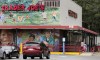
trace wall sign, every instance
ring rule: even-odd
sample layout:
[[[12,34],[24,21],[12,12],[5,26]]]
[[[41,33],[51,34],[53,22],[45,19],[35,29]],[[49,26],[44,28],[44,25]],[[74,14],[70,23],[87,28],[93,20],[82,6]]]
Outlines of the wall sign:
[[[45,7],[44,5],[40,4],[33,5],[29,5],[29,7],[27,9],[24,4],[19,4],[17,5],[2,5],[1,7],[2,11],[25,11],[25,9],[29,11],[44,11]]]
[[[77,17],[77,13],[73,12],[72,10],[68,10],[68,15],[76,19]]]

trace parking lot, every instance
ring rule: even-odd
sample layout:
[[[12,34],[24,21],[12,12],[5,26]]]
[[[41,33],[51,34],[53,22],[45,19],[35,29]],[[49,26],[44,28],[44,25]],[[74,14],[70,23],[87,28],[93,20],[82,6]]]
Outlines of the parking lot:
[[[86,59],[91,60],[99,60],[100,58],[100,56],[87,56],[83,55],[85,56],[75,55],[51,55],[50,59],[45,59],[47,58],[41,59],[37,58],[39,57],[34,58],[34,60],[88,60]],[[14,58],[10,59],[5,59],[8,60],[25,60],[21,57],[23,56],[21,54],[19,59]],[[27,60],[31,60],[30,56],[29,58],[28,56]],[[33,59],[32,58],[32,60],[33,60]]]

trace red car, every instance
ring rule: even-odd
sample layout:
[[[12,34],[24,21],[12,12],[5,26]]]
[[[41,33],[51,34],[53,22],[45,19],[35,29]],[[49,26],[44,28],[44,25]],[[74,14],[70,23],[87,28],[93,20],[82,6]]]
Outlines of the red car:
[[[24,44],[23,49],[23,59],[26,59],[27,57],[31,57],[31,59],[34,59],[34,57],[40,57],[40,59],[43,59],[43,57],[47,57],[45,58],[50,59],[50,51],[48,47],[42,46],[45,44],[41,43],[43,44],[35,42],[34,42],[28,42]]]

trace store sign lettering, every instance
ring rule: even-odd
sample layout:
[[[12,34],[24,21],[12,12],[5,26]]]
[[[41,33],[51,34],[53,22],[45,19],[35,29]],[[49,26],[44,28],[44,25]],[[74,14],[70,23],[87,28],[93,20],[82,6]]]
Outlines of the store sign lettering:
[[[6,5],[2,5],[1,7],[2,11],[25,11],[26,7],[25,9],[25,5],[24,4],[21,4],[17,5],[9,5],[11,6]],[[42,5],[39,4],[35,4],[37,5],[30,5],[27,9],[29,11],[44,11],[45,7],[45,6],[41,4]]]
[[[68,12],[69,16],[70,16],[76,19],[77,17],[77,13],[73,12],[72,10],[68,10]]]

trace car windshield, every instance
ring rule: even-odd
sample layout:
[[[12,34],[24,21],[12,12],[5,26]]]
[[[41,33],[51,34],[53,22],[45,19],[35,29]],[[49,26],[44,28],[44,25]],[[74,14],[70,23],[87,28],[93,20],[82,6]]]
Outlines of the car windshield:
[[[14,46],[2,46],[2,49],[6,50],[13,49],[14,49]]]
[[[24,45],[26,46],[38,46],[40,44],[38,43],[33,42],[29,42]]]
[[[25,46],[38,46],[38,44],[25,44]]]

